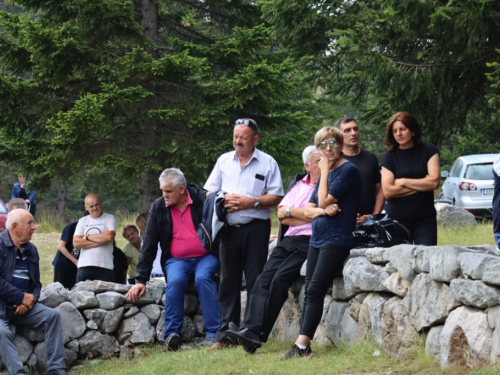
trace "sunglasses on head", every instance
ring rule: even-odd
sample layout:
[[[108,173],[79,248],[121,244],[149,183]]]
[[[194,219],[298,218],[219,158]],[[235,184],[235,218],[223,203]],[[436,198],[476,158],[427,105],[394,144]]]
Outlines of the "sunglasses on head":
[[[247,119],[237,119],[235,122],[236,125],[239,125],[244,124],[246,126],[256,128],[256,124],[251,120]]]
[[[323,141],[318,144],[318,147],[323,150],[327,148],[328,144],[330,147],[330,148],[335,149],[338,147],[338,142],[334,140],[329,140],[331,141]]]

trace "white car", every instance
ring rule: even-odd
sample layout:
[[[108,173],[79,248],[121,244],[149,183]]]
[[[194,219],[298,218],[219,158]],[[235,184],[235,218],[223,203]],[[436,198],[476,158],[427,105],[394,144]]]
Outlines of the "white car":
[[[452,204],[470,211],[475,214],[491,213],[492,209],[492,201],[494,184],[492,166],[498,154],[479,154],[473,155],[461,156],[454,162],[449,173],[443,173],[447,177],[442,186],[442,192],[439,196],[440,199],[445,199],[450,200]]]

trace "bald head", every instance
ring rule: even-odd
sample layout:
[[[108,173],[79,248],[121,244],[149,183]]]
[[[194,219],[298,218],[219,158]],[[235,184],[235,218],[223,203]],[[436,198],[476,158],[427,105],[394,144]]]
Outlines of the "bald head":
[[[93,194],[90,194],[85,197],[85,209],[89,212],[91,217],[94,218],[100,217],[102,214],[101,200],[100,199],[97,195]]]

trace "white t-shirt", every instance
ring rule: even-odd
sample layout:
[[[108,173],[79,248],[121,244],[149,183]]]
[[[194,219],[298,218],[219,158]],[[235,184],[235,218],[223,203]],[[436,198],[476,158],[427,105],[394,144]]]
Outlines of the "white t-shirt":
[[[82,267],[93,266],[114,270],[113,259],[113,242],[111,241],[110,243],[90,249],[82,249],[78,262],[78,268]],[[75,235],[83,236],[102,233],[108,230],[116,231],[116,221],[114,215],[103,213],[99,218],[92,218],[88,216],[83,217],[79,220],[75,231]]]

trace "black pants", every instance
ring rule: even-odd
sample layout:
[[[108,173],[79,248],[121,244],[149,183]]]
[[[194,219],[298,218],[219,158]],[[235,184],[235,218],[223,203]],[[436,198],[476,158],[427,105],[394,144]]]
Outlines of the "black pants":
[[[216,335],[217,342],[226,342],[226,332],[228,328],[228,323],[232,322],[240,326],[241,302],[240,296],[243,272],[245,273],[247,292],[250,295],[258,277],[262,270],[267,259],[270,231],[270,220],[264,220],[254,219],[250,223],[239,226],[227,226],[221,230],[220,245],[220,274],[219,301],[222,317],[222,324]]]
[[[260,336],[262,341],[267,341],[269,335],[280,312],[283,305],[288,297],[288,290],[293,283],[299,276],[302,265],[307,258],[310,236],[293,236],[289,237],[285,237],[274,249],[271,255],[265,264],[263,271],[258,278],[248,299],[243,326]]]
[[[433,246],[437,245],[437,222],[436,215],[427,218],[414,220],[399,220],[399,222],[409,229],[412,234],[414,244],[419,245]]]
[[[78,268],[77,282],[89,280],[93,281],[94,280],[98,280],[111,282],[115,282],[115,275],[113,270],[108,269],[100,267],[90,266],[82,267]]]
[[[76,284],[77,274],[77,268],[72,262],[71,265],[67,265],[66,268],[62,269],[58,268],[54,268],[54,277],[53,282],[60,282],[65,288],[70,289]],[[61,253],[60,256],[64,256]]]
[[[313,339],[316,330],[321,320],[325,295],[333,281],[335,276],[343,267],[343,265],[350,252],[350,247],[330,245],[320,248],[310,247],[308,253],[305,286],[305,295],[304,306],[301,318],[300,330],[300,334]]]

